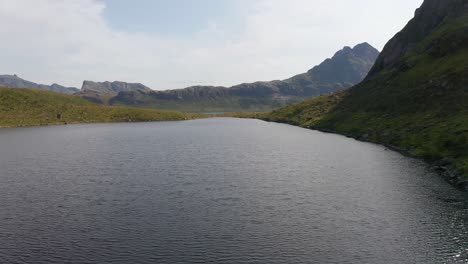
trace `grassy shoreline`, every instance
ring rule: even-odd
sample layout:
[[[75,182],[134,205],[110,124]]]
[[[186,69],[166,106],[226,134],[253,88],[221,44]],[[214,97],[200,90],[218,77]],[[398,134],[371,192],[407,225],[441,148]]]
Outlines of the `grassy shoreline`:
[[[235,113],[227,115],[224,115],[224,117],[238,118],[263,120],[263,121],[290,125],[312,130],[333,134],[340,135],[357,140],[358,141],[372,143],[386,147],[407,157],[416,158],[425,162],[437,173],[449,183],[461,191],[468,191],[468,176],[466,172],[466,168],[456,164],[456,160],[446,157],[442,157],[436,160],[428,159],[425,157],[411,151],[403,146],[395,145],[388,142],[376,140],[375,138],[364,137],[361,135],[343,132],[324,128],[301,124],[282,119],[272,118],[271,113]]]
[[[25,128],[36,127],[57,126],[73,125],[86,124],[102,124],[123,123],[142,123],[163,122],[185,121],[186,121],[198,119],[203,118],[208,118],[206,117],[197,117],[193,118],[184,119],[176,120],[166,120],[144,121],[100,121],[78,122],[74,122],[52,123],[43,124],[31,125],[20,125],[4,126],[0,125],[0,129],[15,128]]]
[[[77,97],[53,92],[34,89],[0,87],[0,127],[3,128],[54,125],[59,125],[85,123],[135,122],[166,121],[172,121],[185,120],[205,117],[205,115],[199,114],[190,114],[173,111],[165,111],[150,109],[146,109],[117,106],[109,106],[99,105]]]

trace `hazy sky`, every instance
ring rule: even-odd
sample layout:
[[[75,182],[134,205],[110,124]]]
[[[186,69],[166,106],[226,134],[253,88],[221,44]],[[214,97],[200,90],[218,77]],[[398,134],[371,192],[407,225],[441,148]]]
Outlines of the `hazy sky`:
[[[421,5],[421,0],[204,0],[0,0],[1,33],[0,50],[0,74],[17,74],[23,78],[44,84],[57,83],[80,88],[83,80],[140,82],[154,89],[180,88],[197,84],[226,85],[262,80],[283,79],[305,71],[329,57],[344,46],[352,46],[365,41],[379,49],[413,17],[415,9]]]

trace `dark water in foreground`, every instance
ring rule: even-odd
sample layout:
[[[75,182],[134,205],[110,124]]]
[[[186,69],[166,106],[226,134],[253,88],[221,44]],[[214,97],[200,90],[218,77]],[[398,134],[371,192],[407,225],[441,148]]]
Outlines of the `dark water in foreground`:
[[[466,263],[468,258],[468,200],[466,194],[457,191],[431,172],[424,163],[387,150],[383,147],[331,134],[326,134],[290,126],[254,120],[228,119],[208,119],[178,122],[79,125],[10,129],[0,129],[0,263],[317,263]]]

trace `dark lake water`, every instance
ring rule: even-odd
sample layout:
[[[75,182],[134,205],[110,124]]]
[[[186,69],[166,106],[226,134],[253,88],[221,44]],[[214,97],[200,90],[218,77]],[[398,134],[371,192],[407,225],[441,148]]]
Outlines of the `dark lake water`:
[[[376,145],[360,142],[341,136],[255,120],[220,118],[177,122],[77,125],[8,129],[0,129],[0,263],[467,263],[468,257],[468,197],[446,183],[423,163]]]

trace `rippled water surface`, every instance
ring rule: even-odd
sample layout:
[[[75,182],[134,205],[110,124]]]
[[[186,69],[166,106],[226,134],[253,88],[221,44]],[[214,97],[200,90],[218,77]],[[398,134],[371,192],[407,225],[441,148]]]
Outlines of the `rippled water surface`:
[[[9,129],[0,129],[0,263],[318,263],[464,263],[468,258],[468,238],[467,231],[468,197],[445,183],[423,163],[378,146],[331,134],[327,134],[285,125],[253,120],[231,119],[206,119],[180,122],[78,125]]]

